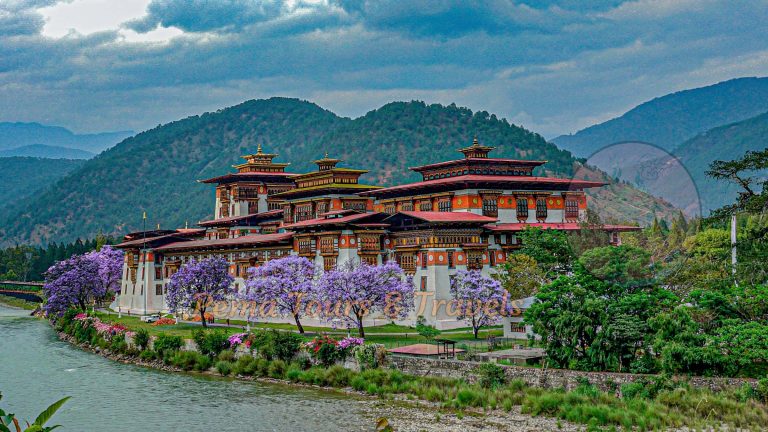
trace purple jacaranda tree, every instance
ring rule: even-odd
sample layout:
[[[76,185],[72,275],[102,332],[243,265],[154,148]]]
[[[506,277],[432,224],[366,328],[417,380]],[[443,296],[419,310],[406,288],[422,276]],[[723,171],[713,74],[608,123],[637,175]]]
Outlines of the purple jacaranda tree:
[[[85,310],[89,303],[99,298],[103,298],[107,293],[106,289],[99,276],[99,263],[95,260],[90,258],[86,255],[75,255],[66,260],[58,261],[46,271],[43,292],[46,299],[44,309],[49,314],[62,315],[68,308],[75,307]]]
[[[177,272],[173,274],[169,282],[166,297],[166,302],[169,308],[175,311],[181,308],[188,309],[197,308],[200,314],[203,327],[207,327],[205,316],[206,309],[215,302],[224,300],[229,295],[234,293],[233,285],[234,279],[229,273],[229,263],[223,258],[217,257],[198,260],[192,259],[182,266]]]
[[[123,264],[123,259],[124,255],[123,251],[104,244],[100,250],[86,254],[87,258],[96,261],[99,267],[98,276],[103,287],[106,293],[119,293]]]
[[[325,304],[324,317],[331,322],[340,319],[347,323],[348,327],[357,327],[360,337],[364,337],[363,319],[370,313],[381,312],[392,319],[404,319],[414,307],[414,288],[412,278],[405,275],[402,269],[394,262],[376,266],[348,261],[335,269],[323,273],[318,282],[318,292]]]
[[[242,297],[247,300],[263,304],[271,304],[277,313],[293,317],[300,333],[305,333],[300,320],[310,302],[316,299],[316,288],[315,279],[316,269],[313,263],[305,257],[293,256],[288,256],[281,258],[267,261],[264,265],[248,269],[248,278],[245,282],[246,292]]]
[[[450,291],[453,299],[450,305],[455,311],[457,317],[471,325],[474,335],[477,339],[480,328],[497,323],[502,317],[511,313],[512,309],[508,302],[508,292],[502,288],[499,282],[487,276],[482,275],[480,271],[476,270],[469,271],[459,270],[451,280]]]
[[[74,306],[84,310],[88,304],[94,301],[103,299],[119,290],[123,261],[123,252],[108,246],[103,246],[100,251],[95,251],[80,255],[74,255],[68,259],[57,262],[46,271],[45,276],[46,281],[43,290],[46,300],[45,310],[51,314],[61,314],[69,308]]]

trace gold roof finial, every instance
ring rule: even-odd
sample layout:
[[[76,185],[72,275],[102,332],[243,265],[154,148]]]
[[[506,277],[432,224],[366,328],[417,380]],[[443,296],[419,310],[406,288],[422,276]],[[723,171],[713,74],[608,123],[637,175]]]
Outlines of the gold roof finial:
[[[326,160],[329,156],[327,151],[326,150],[324,158],[325,156]]]
[[[473,144],[472,145],[476,147],[479,146],[479,142],[477,136],[475,135],[473,140]]]
[[[262,147],[260,142],[257,147],[257,154],[262,154]]]

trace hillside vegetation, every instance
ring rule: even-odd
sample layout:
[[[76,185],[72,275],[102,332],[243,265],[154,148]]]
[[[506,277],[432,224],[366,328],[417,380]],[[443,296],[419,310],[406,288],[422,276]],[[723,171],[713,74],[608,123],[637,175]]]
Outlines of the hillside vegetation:
[[[15,242],[46,243],[50,240],[65,241],[78,237],[91,237],[97,233],[119,235],[141,227],[142,212],[147,210],[150,226],[176,227],[210,217],[213,212],[213,187],[194,181],[233,171],[231,165],[241,162],[239,156],[254,151],[259,142],[267,151],[279,153],[279,161],[291,162],[290,171],[299,172],[316,169],[312,161],[325,153],[345,159],[343,166],[371,169],[364,180],[389,185],[418,179],[407,167],[461,157],[455,150],[470,143],[475,134],[485,144],[496,146],[495,156],[547,160],[549,173],[564,176],[573,175],[575,161],[569,153],[558,149],[538,135],[485,112],[476,112],[454,106],[429,105],[419,102],[391,103],[354,120],[340,117],[311,103],[294,99],[273,98],[266,100],[254,100],[229,108],[169,123],[128,138],[113,148],[86,162],[81,168],[38,195],[4,222],[4,243]],[[673,215],[673,209],[650,196],[635,191],[632,198],[641,209],[659,207],[660,217]],[[646,209],[641,215],[618,212],[621,219],[648,222],[654,216]],[[621,194],[628,195],[629,186],[620,184]],[[611,200],[615,193],[601,199]]]
[[[0,159],[0,221],[5,220],[14,210],[23,206],[26,200],[34,200],[35,195],[72,171],[83,165],[83,160],[55,159],[50,159],[27,157],[6,157]]]

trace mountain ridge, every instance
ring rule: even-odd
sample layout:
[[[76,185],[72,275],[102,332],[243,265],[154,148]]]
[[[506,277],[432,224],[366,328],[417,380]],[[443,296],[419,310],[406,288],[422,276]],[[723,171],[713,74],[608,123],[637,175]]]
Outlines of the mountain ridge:
[[[741,77],[706,86],[684,90],[657,97],[640,104],[618,117],[583,129],[571,135],[562,135],[551,140],[559,147],[570,151],[578,157],[588,157],[608,145],[626,141],[641,141],[653,144],[670,151],[683,142],[714,127],[747,119],[768,111],[768,77]]]
[[[0,158],[5,157],[32,157],[54,159],[91,159],[95,154],[81,149],[47,145],[43,144],[31,144],[0,151]]]
[[[23,146],[40,144],[45,145],[78,149],[93,153],[98,153],[116,144],[129,136],[133,135],[133,131],[119,131],[85,134],[77,134],[63,127],[46,125],[36,122],[0,122],[0,150],[6,150]]]

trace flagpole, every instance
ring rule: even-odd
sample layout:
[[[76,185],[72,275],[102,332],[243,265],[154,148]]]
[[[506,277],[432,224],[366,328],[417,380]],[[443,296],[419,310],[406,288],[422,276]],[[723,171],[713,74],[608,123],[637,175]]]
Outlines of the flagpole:
[[[147,280],[146,276],[147,264],[146,241],[146,225],[147,215],[145,210],[143,213],[143,249],[142,251],[144,258],[143,280],[142,283],[144,286],[144,290],[143,295],[144,299],[144,315],[147,315],[147,299],[149,288],[147,285]]]

